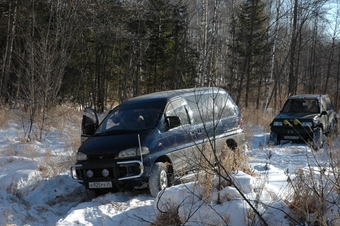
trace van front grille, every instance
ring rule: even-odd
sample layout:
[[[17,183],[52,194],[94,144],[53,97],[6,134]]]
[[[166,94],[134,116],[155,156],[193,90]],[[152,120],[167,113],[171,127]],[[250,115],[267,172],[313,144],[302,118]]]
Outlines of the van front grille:
[[[114,159],[118,156],[116,155],[89,155],[87,156],[88,160],[92,161],[91,160],[93,161],[100,160],[107,160]]]

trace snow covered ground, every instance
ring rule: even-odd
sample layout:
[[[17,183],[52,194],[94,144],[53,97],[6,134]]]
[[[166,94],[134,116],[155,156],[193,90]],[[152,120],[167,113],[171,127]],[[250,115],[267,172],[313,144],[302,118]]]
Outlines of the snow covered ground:
[[[68,145],[70,137],[76,137],[78,125],[71,125],[61,130],[51,129],[42,142],[35,141],[30,143],[22,142],[23,128],[20,121],[9,121],[7,125],[0,129],[0,225],[109,225],[149,225],[155,218],[159,210],[166,210],[169,204],[179,206],[179,216],[186,225],[225,225],[221,219],[225,219],[230,226],[241,226],[246,225],[246,219],[250,212],[249,206],[233,187],[225,187],[220,193],[222,203],[217,204],[217,191],[213,190],[207,202],[203,203],[195,194],[199,196],[201,188],[193,183],[189,183],[172,187],[165,190],[159,198],[154,199],[145,191],[108,194],[89,200],[83,186],[72,180],[67,169],[73,162],[74,151]],[[289,225],[289,218],[285,217],[284,212],[289,213],[289,209],[285,200],[289,192],[287,185],[287,173],[292,175],[297,167],[307,169],[314,163],[309,160],[314,158],[310,149],[304,144],[292,144],[288,143],[278,147],[271,147],[267,145],[268,134],[264,133],[261,128],[255,127],[251,129],[254,135],[248,142],[251,167],[257,176],[252,177],[241,172],[233,175],[243,193],[247,199],[261,201],[253,203],[269,225]],[[316,155],[320,162],[327,164],[325,149],[321,149]],[[337,215],[330,215],[330,220],[337,220]]]

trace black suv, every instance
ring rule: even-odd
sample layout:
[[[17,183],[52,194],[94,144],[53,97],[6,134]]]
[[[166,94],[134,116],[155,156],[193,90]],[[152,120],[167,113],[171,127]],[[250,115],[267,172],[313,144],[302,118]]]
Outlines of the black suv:
[[[300,141],[313,143],[313,148],[316,149],[322,147],[324,140],[324,135],[337,134],[338,119],[338,115],[334,108],[328,95],[316,94],[305,94],[301,95],[290,96],[285,103],[283,108],[270,125],[271,129],[270,139],[276,144],[280,144],[280,140]]]

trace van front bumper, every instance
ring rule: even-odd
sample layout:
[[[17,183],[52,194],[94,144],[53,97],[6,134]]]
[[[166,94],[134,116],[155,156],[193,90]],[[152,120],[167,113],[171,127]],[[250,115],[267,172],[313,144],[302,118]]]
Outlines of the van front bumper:
[[[110,184],[113,186],[119,186],[123,181],[134,180],[138,180],[138,178],[141,178],[144,172],[144,166],[142,161],[136,160],[128,160],[130,161],[107,162],[88,162],[80,163],[75,165],[70,168],[71,177],[75,180],[83,184],[87,187],[92,187],[90,186],[94,183],[101,185],[95,188],[109,188]]]

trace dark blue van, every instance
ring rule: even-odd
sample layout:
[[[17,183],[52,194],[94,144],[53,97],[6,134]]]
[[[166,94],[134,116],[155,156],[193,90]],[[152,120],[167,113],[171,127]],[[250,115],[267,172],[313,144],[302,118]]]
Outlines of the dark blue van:
[[[159,191],[173,184],[182,176],[196,169],[203,144],[209,141],[213,141],[215,153],[220,153],[224,146],[228,146],[230,149],[243,148],[245,144],[245,140],[241,116],[237,106],[225,90],[217,87],[200,88],[166,91],[144,95],[125,101],[110,111],[100,124],[96,112],[89,107],[84,110],[82,125],[82,144],[78,150],[75,165],[71,167],[72,178],[83,184],[88,189],[98,191],[115,191],[148,187],[152,196],[156,196]]]

